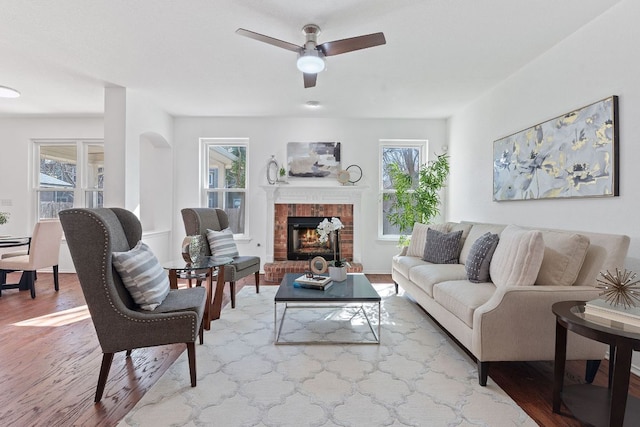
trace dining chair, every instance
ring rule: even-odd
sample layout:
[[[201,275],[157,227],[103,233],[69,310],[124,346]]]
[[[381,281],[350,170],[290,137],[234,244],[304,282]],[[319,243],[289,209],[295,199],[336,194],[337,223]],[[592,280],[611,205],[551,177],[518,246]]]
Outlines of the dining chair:
[[[125,263],[117,259],[121,254],[131,253],[141,246],[142,227],[137,217],[130,211],[120,208],[75,209],[62,210],[59,215],[69,249],[103,355],[94,401],[99,403],[103,394],[113,358],[116,352],[124,351],[130,357],[132,349],[170,344],[185,343],[187,348],[191,386],[196,387],[196,360],[195,341],[197,336],[203,343],[203,322],[207,293],[204,287],[181,289],[168,289],[168,276],[166,297],[153,309],[135,302],[136,295],[132,292],[131,283],[125,284],[123,277],[131,279],[130,275],[119,273]],[[153,268],[162,269],[154,255],[152,262],[139,263],[141,258],[131,258],[125,264],[146,281],[145,274]]]
[[[62,228],[59,220],[45,220],[37,223],[34,229],[29,244],[29,249],[25,252],[21,251],[5,254],[0,258],[0,297],[2,294],[2,290],[11,289],[19,289],[29,288],[32,298],[36,297],[35,284],[37,278],[36,271],[45,268],[52,267],[53,271],[54,285],[55,291],[59,290],[58,268],[59,256],[62,234]],[[24,271],[20,283],[12,284],[6,284],[7,274],[16,271]]]

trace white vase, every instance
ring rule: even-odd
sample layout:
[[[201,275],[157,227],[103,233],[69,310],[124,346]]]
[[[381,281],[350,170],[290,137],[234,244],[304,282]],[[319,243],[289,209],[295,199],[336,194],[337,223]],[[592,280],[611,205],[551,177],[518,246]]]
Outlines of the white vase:
[[[347,268],[345,267],[336,267],[330,266],[329,269],[329,274],[330,278],[334,281],[343,281],[347,279]]]

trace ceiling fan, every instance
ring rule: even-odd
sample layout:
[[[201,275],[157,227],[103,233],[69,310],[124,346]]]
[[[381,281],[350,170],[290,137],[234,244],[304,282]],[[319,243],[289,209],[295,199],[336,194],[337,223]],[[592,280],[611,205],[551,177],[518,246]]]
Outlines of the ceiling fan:
[[[317,37],[320,33],[320,29],[317,25],[309,24],[303,27],[302,31],[306,38],[305,44],[301,46],[241,28],[235,31],[237,34],[298,53],[297,68],[303,72],[304,84],[304,88],[315,87],[318,73],[324,70],[325,66],[325,62],[324,57],[331,56],[386,44],[386,40],[382,32],[327,42],[317,45]]]

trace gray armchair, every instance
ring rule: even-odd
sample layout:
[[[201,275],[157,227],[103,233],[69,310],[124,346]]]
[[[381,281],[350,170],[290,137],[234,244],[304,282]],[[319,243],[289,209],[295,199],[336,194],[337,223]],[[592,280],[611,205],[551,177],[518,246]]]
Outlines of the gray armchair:
[[[100,401],[104,390],[114,353],[126,350],[129,357],[131,349],[177,343],[186,343],[188,354],[191,386],[196,387],[196,365],[195,340],[199,333],[201,344],[203,339],[202,323],[206,300],[206,291],[204,287],[175,290],[171,290],[162,304],[152,311],[142,310],[135,303],[112,264],[112,253],[128,251],[142,238],[141,224],[132,212],[118,208],[99,208],[95,209],[71,209],[60,211],[59,216],[82,289],[103,353],[102,363],[94,402]]]
[[[219,231],[229,227],[229,221],[227,215],[224,210],[216,208],[185,208],[181,210],[185,229],[186,235],[190,236],[197,235],[201,235],[206,239],[206,233],[207,229]],[[233,308],[235,308],[235,282],[240,279],[253,273],[255,275],[256,293],[259,293],[259,282],[260,258],[255,256],[237,256],[232,263],[224,266],[224,276],[225,282],[230,282],[231,303]],[[211,255],[211,252],[207,245],[207,255]]]

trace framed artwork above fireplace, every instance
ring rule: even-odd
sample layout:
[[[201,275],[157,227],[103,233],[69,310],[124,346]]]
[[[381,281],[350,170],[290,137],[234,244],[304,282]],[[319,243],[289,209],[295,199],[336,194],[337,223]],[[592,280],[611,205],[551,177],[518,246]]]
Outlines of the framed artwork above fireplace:
[[[340,142],[311,142],[307,143],[299,142],[289,142],[287,145],[287,157],[288,173],[289,177],[298,178],[331,178],[335,180],[341,165],[340,152]]]

